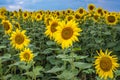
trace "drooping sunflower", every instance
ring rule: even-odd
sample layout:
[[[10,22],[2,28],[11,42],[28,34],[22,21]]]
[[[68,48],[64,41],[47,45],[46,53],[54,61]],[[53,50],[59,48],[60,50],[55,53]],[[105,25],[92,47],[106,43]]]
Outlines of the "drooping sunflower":
[[[25,34],[26,31],[25,30],[21,31],[17,29],[15,29],[17,30],[12,33],[10,38],[11,42],[10,45],[11,43],[12,47],[15,47],[15,49],[22,50],[23,48],[28,46],[30,41],[26,35]]]
[[[114,14],[110,13],[109,15],[108,13],[105,17],[105,20],[108,25],[116,25],[118,21],[118,17]]]
[[[59,19],[55,18],[52,17],[50,21],[49,20],[49,24],[50,25],[46,26],[46,29],[45,34],[50,37],[50,39],[54,38],[54,35],[57,30],[56,28],[59,24]]]
[[[25,48],[24,51],[21,52],[19,56],[21,61],[29,62],[32,61],[34,56],[32,52],[29,48]]]
[[[67,48],[73,45],[71,44],[76,41],[79,41],[77,37],[78,36],[80,36],[80,33],[78,33],[82,31],[80,27],[79,29],[77,25],[79,25],[74,21],[72,20],[66,23],[65,21],[60,22],[60,27],[59,25],[56,29],[58,30],[54,33],[56,34],[55,37],[55,41],[59,44],[61,44],[62,48],[62,49]]]
[[[2,20],[2,24],[5,30],[5,34],[10,34],[12,30],[12,25],[9,20]]]
[[[95,61],[95,65],[94,63],[96,71],[96,72],[99,76],[100,78],[104,78],[106,80],[109,76],[109,78],[113,78],[113,72],[117,69],[115,68],[119,67],[119,64],[117,62],[118,60],[116,56],[114,55],[111,56],[110,53],[111,55],[112,51],[108,52],[108,48],[104,53],[101,49],[100,52],[97,51],[98,56],[95,56],[96,60]]]

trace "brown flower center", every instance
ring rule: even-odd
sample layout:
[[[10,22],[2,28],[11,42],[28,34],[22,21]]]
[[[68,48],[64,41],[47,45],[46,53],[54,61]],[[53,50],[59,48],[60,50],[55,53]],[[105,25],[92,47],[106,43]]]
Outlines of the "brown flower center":
[[[27,15],[27,13],[24,13],[24,17],[28,16]]]
[[[23,43],[25,39],[24,40],[24,36],[20,34],[17,34],[15,37],[15,42],[20,45],[21,44]]]
[[[94,6],[90,6],[89,9],[92,10],[94,9]]]
[[[24,52],[24,59],[29,60],[30,56],[30,54],[26,52],[25,54]]]
[[[40,15],[37,15],[37,18],[40,18]]]
[[[97,20],[98,20],[99,15],[98,17],[98,15],[94,15],[94,19]]]
[[[80,19],[80,17],[77,13],[75,16],[76,19]]]
[[[83,14],[84,10],[83,12],[83,9],[80,9],[79,12],[81,14]]]
[[[68,21],[72,20],[73,18],[74,17],[70,16],[68,17]]]
[[[73,29],[71,27],[67,27],[63,29],[61,34],[62,38],[66,40],[70,39],[73,35]]]
[[[112,16],[108,16],[107,18],[108,22],[112,23],[115,22],[115,17],[111,15]]]
[[[110,58],[108,57],[102,57],[100,61],[100,67],[103,71],[107,72],[108,70],[109,72],[112,67],[112,62]]]
[[[102,9],[98,9],[98,12],[99,14],[102,13]]]
[[[58,23],[57,22],[53,22],[51,25],[51,32],[53,33],[57,31],[56,28],[58,25]]]
[[[4,26],[4,28],[7,32],[10,28],[10,25],[6,22],[4,22],[3,24]]]

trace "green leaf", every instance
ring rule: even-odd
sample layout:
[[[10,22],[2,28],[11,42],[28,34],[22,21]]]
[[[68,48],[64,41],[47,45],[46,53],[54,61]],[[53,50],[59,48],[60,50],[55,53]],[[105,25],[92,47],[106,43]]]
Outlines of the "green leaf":
[[[89,63],[79,62],[74,62],[75,67],[79,67],[77,68],[82,69],[91,68],[92,66],[93,65]]]
[[[80,51],[81,49],[81,47],[77,47],[72,49],[73,53],[75,51]]]
[[[50,70],[47,71],[47,73],[56,73],[56,72],[64,70],[64,67],[63,66],[61,67],[56,66],[54,67]]]
[[[50,46],[51,45],[55,45],[55,42],[53,41],[47,41],[46,44]]]
[[[108,44],[107,42],[107,47],[110,48],[114,47],[115,45],[116,47],[116,43],[114,42],[109,42]]]
[[[107,31],[102,33],[106,35],[111,35],[111,32]]]
[[[116,29],[118,31],[120,31],[120,26],[116,26],[112,28]]]
[[[21,75],[27,75],[31,77],[34,77],[34,72],[30,71],[32,72],[27,72]]]
[[[0,49],[6,48],[6,46],[0,46]]]
[[[2,62],[6,61],[11,59],[11,54],[4,54],[1,58],[0,56],[0,60],[2,60]]]
[[[60,58],[64,59],[69,57],[68,56],[63,54],[59,54],[59,55],[55,57]]]
[[[78,70],[76,69],[72,71],[68,70],[65,70],[61,73],[63,74],[58,75],[57,77],[64,80],[70,80],[78,74]]]
[[[37,75],[35,76],[40,75],[40,71],[43,70],[43,67],[39,66],[36,66],[33,70],[34,75]]]

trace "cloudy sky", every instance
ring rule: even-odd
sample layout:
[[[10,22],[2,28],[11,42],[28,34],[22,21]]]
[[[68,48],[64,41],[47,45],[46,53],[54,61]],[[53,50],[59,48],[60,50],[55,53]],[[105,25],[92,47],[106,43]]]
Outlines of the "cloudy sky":
[[[33,10],[31,11],[36,10],[41,10],[39,9],[44,10],[65,10],[70,8],[75,10],[79,8],[79,7],[83,7],[83,8],[87,9],[88,4],[92,3],[96,5],[96,7],[101,7],[107,10],[111,11],[115,11],[119,12],[118,11],[120,12],[120,4],[119,2],[120,0],[0,0],[0,7],[6,7],[8,11],[9,10],[18,10],[20,8],[24,10]]]

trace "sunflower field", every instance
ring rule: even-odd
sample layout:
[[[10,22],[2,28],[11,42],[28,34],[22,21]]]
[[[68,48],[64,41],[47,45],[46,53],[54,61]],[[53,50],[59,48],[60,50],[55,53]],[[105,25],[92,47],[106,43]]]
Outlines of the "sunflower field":
[[[65,10],[58,10],[52,11],[48,10],[26,11],[20,9],[17,11],[11,11],[7,10],[4,7],[0,8],[0,80],[120,80],[120,43],[120,12],[111,12],[102,8],[103,7],[97,7],[93,4],[89,4],[87,10],[81,7],[76,10],[69,9]]]

